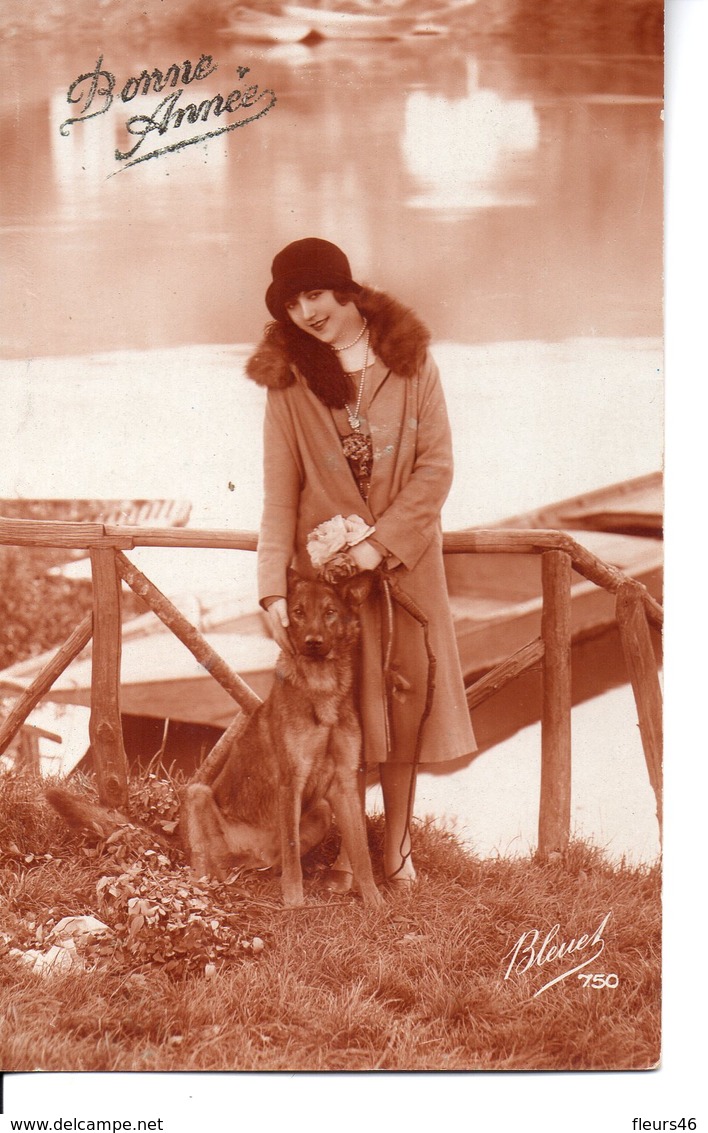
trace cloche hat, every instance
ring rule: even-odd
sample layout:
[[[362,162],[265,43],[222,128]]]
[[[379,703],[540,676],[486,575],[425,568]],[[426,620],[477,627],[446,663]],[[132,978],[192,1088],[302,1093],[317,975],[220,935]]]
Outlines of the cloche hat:
[[[275,255],[271,266],[272,281],[267,290],[265,298],[266,306],[275,319],[285,319],[284,303],[301,292],[313,289],[360,291],[362,287],[352,279],[349,261],[343,251],[334,244],[322,239],[311,237],[292,242]]]

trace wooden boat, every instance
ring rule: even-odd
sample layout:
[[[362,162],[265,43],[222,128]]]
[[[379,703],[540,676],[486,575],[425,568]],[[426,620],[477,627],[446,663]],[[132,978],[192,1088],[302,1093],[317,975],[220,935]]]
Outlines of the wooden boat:
[[[146,572],[227,663],[244,678],[260,697],[267,695],[278,650],[268,635],[266,617],[256,602],[256,555],[244,551],[194,550],[171,552],[167,549],[144,548],[131,553],[132,561]],[[234,702],[197,662],[190,651],[150,611],[123,624],[121,658],[121,706],[123,714],[168,719],[224,727],[234,715]],[[91,642],[57,680],[47,698],[56,703],[90,706],[91,682]],[[24,690],[51,657],[53,650],[0,671],[0,696]],[[62,569],[66,578],[90,579],[90,563],[85,558]]]
[[[470,683],[539,635],[542,604],[539,556],[476,553],[445,556],[451,606],[466,683]],[[566,530],[597,556],[645,584],[654,597],[661,599],[663,545],[661,539],[662,479],[659,473],[569,499],[495,525],[501,528],[522,527]],[[125,624],[121,666],[123,712],[126,716],[175,721],[224,728],[234,715],[235,703],[151,613]],[[254,556],[248,552],[227,552],[241,556],[244,576],[240,594],[216,593],[194,599],[195,620],[211,645],[261,697],[269,690],[277,649],[267,633],[265,620],[252,597]],[[575,575],[572,590],[572,629],[574,649],[574,698],[576,702],[598,694],[606,687],[627,682],[618,654],[613,596]],[[538,718],[538,674],[531,673],[515,682],[490,706],[475,710],[473,719],[481,751]],[[91,668],[90,647],[59,677],[47,699],[59,704],[90,705]],[[46,654],[18,664],[0,673],[0,696],[21,692],[34,678],[52,654]],[[191,612],[190,602],[182,597],[179,602],[188,617]]]
[[[451,605],[465,681],[468,687],[492,668],[540,635],[542,610],[541,557],[508,554],[447,555],[446,568]],[[662,513],[662,476],[658,473],[562,501],[528,514],[513,517],[495,526],[506,528],[558,529],[570,534],[596,556],[644,584],[655,599],[661,600],[663,572]],[[616,621],[614,596],[574,573],[571,596],[572,670],[572,701],[575,706],[629,682]],[[528,671],[472,711],[479,754],[540,719],[542,693],[540,665]],[[656,636],[654,642],[658,658],[661,644]]]
[[[504,522],[504,526],[545,528],[572,531],[603,531],[629,535],[646,535],[659,538],[663,533],[663,476],[658,472],[571,498],[522,516],[516,516]]]
[[[227,24],[221,29],[223,34],[235,39],[251,42],[278,44],[314,43],[324,40],[388,40],[396,37],[400,31],[413,25],[409,19],[402,26],[399,20],[383,14],[355,13],[285,4],[279,12],[269,13],[246,7],[236,8]]]
[[[239,41],[277,45],[302,43],[311,35],[312,29],[309,23],[297,16],[266,13],[251,8],[240,7],[233,12],[230,20],[221,30],[222,34]]]
[[[477,677],[539,635],[542,605],[540,557],[509,554],[448,555],[445,563],[449,594],[465,678]],[[500,528],[557,529],[570,534],[597,557],[645,584],[653,596],[660,600],[663,568],[662,517],[662,476],[657,473],[572,498],[496,524]],[[613,596],[574,573],[572,589],[572,632],[574,641],[603,632],[615,623]]]
[[[121,711],[128,715],[144,716],[226,727],[236,712],[233,700],[208,674],[175,636],[165,630],[124,642],[121,658]],[[272,640],[264,635],[243,634],[226,631],[205,635],[208,642],[235,671],[240,672],[259,696],[265,696],[271,684],[273,669],[278,651]],[[57,679],[49,697],[55,703],[90,705],[91,681],[91,653],[90,648]],[[18,665],[0,675],[0,693],[23,689],[37,666],[25,663],[24,673]]]
[[[285,17],[305,23],[309,26],[311,37],[325,39],[385,40],[395,38],[400,30],[395,17],[374,13],[349,12],[297,5],[283,5],[283,13]]]

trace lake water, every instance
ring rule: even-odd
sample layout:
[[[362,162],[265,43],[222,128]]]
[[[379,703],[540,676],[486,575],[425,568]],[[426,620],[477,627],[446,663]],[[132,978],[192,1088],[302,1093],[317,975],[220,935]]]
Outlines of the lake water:
[[[277,104],[264,118],[228,135],[115,172],[114,149],[125,147],[127,108],[121,105],[61,136],[70,82],[96,65],[97,44],[6,43],[0,50],[4,80],[0,101],[0,255],[11,276],[0,315],[5,443],[0,495],[190,498],[197,525],[253,527],[260,509],[259,397],[237,378],[244,351],[268,317],[263,302],[273,252],[293,238],[320,234],[348,250],[356,278],[387,288],[419,310],[432,328],[455,428],[457,476],[444,516],[446,527],[478,525],[594,487],[654,470],[661,462],[662,138],[659,58],[531,55],[457,39],[267,49],[201,35],[188,42],[155,41],[139,49],[117,40],[99,47],[119,86],[131,75],[211,52],[219,69],[200,85],[200,99],[237,86],[237,67],[250,67],[249,81],[276,91]],[[650,861],[657,853],[656,824],[629,691],[619,688],[574,710],[574,825],[618,855]],[[535,839],[539,736],[531,727],[446,780],[422,776],[417,811],[455,817],[472,845],[484,853],[524,851]]]
[[[204,31],[188,42],[152,42],[139,49],[117,40],[102,46],[104,63],[120,88],[128,77],[211,51],[219,69],[187,93],[202,100],[239,85],[237,67],[249,66],[248,81],[274,90],[278,102],[264,118],[222,137],[135,166],[114,177],[116,147],[126,147],[126,118],[155,107],[160,96],[113,103],[108,113],[73,126],[63,138],[58,127],[75,109],[66,102],[70,83],[96,66],[96,43],[8,42],[0,49],[3,78],[0,113],[3,160],[0,170],[0,254],[12,277],[0,315],[0,339],[6,358],[253,340],[267,316],[262,300],[273,252],[290,240],[309,233],[332,239],[348,250],[356,277],[392,290],[425,315],[435,338],[463,343],[586,336],[615,338],[660,335],[662,290],[661,61],[653,57],[529,56],[459,38],[391,43],[339,43],[271,48],[220,40]]]

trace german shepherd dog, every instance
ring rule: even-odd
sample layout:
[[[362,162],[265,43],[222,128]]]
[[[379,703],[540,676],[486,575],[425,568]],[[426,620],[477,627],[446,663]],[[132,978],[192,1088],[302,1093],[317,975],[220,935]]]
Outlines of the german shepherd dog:
[[[283,902],[290,907],[303,904],[301,855],[320,842],[327,832],[333,811],[353,866],[354,879],[366,904],[383,903],[373,877],[357,780],[361,754],[361,730],[354,704],[354,654],[359,634],[358,606],[367,598],[371,585],[371,573],[358,574],[336,585],[304,579],[291,569],[288,575],[289,636],[293,654],[281,652],[276,665],[272,690],[264,703],[257,708],[229,752],[213,784],[193,783],[188,787],[181,822],[195,873],[224,877],[231,868],[280,866]]]
[[[280,867],[283,901],[290,907],[304,904],[301,857],[324,838],[334,814],[352,865],[355,883],[368,906],[384,903],[375,883],[367,844],[364,814],[356,782],[361,755],[361,730],[354,702],[355,654],[359,633],[358,608],[370,592],[372,576],[368,571],[335,584],[305,579],[291,569],[288,574],[289,636],[293,653],[281,652],[276,665],[273,686],[267,699],[256,709],[229,748],[212,783],[194,781],[186,788],[180,815],[180,829],[195,875],[225,878],[233,868]],[[79,800],[56,788],[47,792],[48,801],[73,825],[80,824]],[[99,808],[85,807],[84,824],[101,831]]]

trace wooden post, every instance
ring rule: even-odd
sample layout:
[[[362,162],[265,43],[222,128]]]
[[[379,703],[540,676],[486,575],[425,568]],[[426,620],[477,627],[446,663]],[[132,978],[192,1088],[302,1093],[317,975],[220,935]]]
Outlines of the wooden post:
[[[57,652],[51,661],[46,665],[27,689],[23,691],[7,717],[0,727],[0,755],[4,752],[12,739],[31,712],[41,700],[64,670],[85,647],[90,639],[92,630],[92,615],[88,614],[76,628],[64,644]]]
[[[542,554],[543,611],[541,633],[544,645],[542,712],[542,755],[538,847],[538,857],[544,861],[554,854],[564,854],[568,844],[570,831],[571,766],[571,558],[565,551],[552,550]]]
[[[38,738],[31,730],[21,730],[19,758],[15,763],[14,770],[30,777],[39,779],[41,775],[40,764],[40,756]]]
[[[662,826],[662,697],[656,660],[654,653],[642,594],[634,584],[628,583],[619,589],[616,599],[616,611],[623,651],[636,702],[639,727],[650,781],[656,797],[657,815],[660,831]]]
[[[120,600],[120,583],[113,550],[92,548],[90,552],[93,583],[93,632],[91,710],[89,725],[89,734],[94,756],[100,802],[111,808],[126,808],[128,799],[127,759],[123,744],[120,710],[121,607]]]
[[[137,595],[143,599],[166,626],[192,653],[195,658],[213,678],[219,682],[245,712],[251,714],[262,701],[242,678],[220,657],[203,636],[145,575],[136,568],[121,552],[117,551],[115,556],[117,569],[120,575]]]
[[[233,744],[238,740],[245,730],[251,714],[246,712],[238,712],[227,728],[189,780],[189,785],[198,783],[210,786],[215,781],[223,767],[230,753]]]

